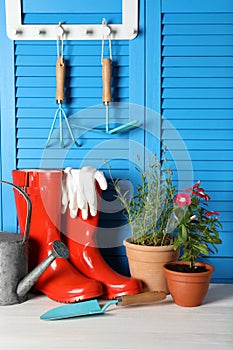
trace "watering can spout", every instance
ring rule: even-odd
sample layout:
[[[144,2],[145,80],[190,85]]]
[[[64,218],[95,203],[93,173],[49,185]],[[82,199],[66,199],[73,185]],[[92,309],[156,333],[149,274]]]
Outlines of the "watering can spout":
[[[50,255],[45,259],[36,267],[21,280],[18,285],[16,291],[17,297],[18,295],[19,300],[23,299],[24,297],[31,288],[42,274],[56,258],[65,258],[65,259],[69,258],[69,253],[68,249],[65,244],[58,240],[55,240],[53,243],[52,251]]]

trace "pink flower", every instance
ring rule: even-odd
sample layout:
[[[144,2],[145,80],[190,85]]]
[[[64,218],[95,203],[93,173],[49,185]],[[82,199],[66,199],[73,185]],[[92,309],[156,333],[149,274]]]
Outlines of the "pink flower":
[[[200,188],[199,185],[200,187],[200,179],[193,187],[193,189],[192,194],[204,199],[204,200],[208,201],[210,200],[210,196],[206,194],[204,188]]]
[[[208,201],[210,200],[210,196],[205,193],[204,194],[204,189],[200,188],[199,187],[198,191],[193,191],[192,194],[204,199],[204,200]]]
[[[200,181],[199,179],[198,182],[193,186],[193,190],[195,188],[199,188],[201,182]]]
[[[185,193],[178,193],[175,198],[174,201],[174,203],[177,203],[179,207],[183,207],[185,205],[189,206],[191,203],[191,198],[189,194]]]
[[[199,189],[200,183],[200,179],[198,182],[191,187],[187,188],[184,190],[183,191],[183,192],[188,193],[189,192],[193,192],[194,189],[199,192],[199,190],[203,190],[204,192],[204,189]]]
[[[219,215],[220,215],[219,212],[213,211],[209,211],[205,213],[206,216]]]

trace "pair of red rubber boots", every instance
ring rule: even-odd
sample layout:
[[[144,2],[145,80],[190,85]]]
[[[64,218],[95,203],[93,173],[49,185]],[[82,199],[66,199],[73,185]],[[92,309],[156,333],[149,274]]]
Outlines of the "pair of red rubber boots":
[[[82,220],[80,211],[76,219],[71,219],[68,209],[65,214],[61,214],[62,170],[30,170],[13,170],[12,174],[14,183],[22,188],[30,197],[32,204],[32,216],[30,228],[29,245],[29,269],[32,269],[52,252],[52,244],[54,240],[62,240],[67,246],[70,252],[70,256],[69,261],[57,258],[42,275],[35,284],[34,289],[40,291],[53,300],[65,303],[69,303],[101,296],[107,299],[111,299],[121,295],[134,294],[141,292],[141,285],[139,281],[119,274],[109,267],[109,266],[102,257],[96,245],[95,234],[98,224],[98,214],[94,217],[89,217],[86,221]],[[24,231],[27,209],[26,203],[23,197],[19,193],[15,192],[16,205],[20,229],[21,233]]]

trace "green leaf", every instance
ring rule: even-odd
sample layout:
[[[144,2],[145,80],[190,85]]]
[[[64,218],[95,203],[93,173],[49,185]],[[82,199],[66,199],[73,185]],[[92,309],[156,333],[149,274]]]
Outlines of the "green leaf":
[[[204,244],[196,244],[192,246],[194,247],[192,248],[194,248],[202,254],[207,255],[209,255],[208,247]]]
[[[174,249],[175,251],[181,247],[181,245],[177,239],[174,241]]]
[[[184,224],[181,225],[181,231],[183,243],[184,242],[188,241],[187,240],[187,230]]]

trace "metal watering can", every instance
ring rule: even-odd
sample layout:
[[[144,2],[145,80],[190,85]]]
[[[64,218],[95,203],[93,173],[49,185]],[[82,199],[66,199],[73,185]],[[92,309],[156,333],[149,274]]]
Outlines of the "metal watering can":
[[[62,242],[57,240],[53,242],[53,249],[51,254],[29,273],[28,272],[28,242],[32,209],[32,205],[29,196],[19,187],[9,182],[0,180],[0,182],[10,185],[23,195],[27,203],[27,216],[25,226],[24,235],[20,234],[0,231],[0,305],[7,305],[19,303],[26,301],[27,293],[41,275],[49,266],[53,262],[55,258],[63,258],[67,259],[69,256],[69,252],[66,246]]]

